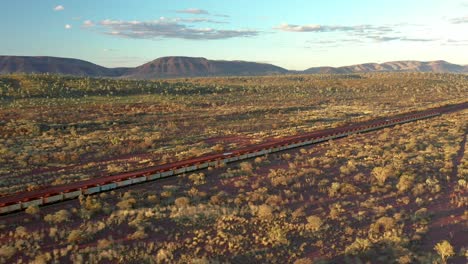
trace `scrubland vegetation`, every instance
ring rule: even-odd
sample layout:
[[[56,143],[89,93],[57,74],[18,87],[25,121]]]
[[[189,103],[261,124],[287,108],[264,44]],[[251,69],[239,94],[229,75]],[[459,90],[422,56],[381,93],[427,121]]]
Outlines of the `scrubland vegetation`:
[[[468,114],[467,110],[460,112],[339,140],[188,174],[44,207],[30,207],[24,212],[0,217],[0,263],[98,263],[303,263],[465,263],[468,255],[466,232],[468,225],[468,144],[466,140]],[[465,75],[403,73],[383,74],[211,78],[146,81],[96,79],[43,75],[13,75],[0,77],[0,195],[106,175],[230,149],[279,137],[397,113],[464,101],[468,96],[468,79]]]
[[[45,185],[56,185],[99,176],[116,173],[220,151],[263,141],[269,138],[288,135],[399,112],[426,108],[440,104],[460,102],[467,98],[468,84],[466,75],[405,73],[379,73],[375,74],[210,78],[144,81],[82,78],[47,75],[7,75],[0,78],[0,195],[38,188]],[[406,181],[413,181],[410,175]]]

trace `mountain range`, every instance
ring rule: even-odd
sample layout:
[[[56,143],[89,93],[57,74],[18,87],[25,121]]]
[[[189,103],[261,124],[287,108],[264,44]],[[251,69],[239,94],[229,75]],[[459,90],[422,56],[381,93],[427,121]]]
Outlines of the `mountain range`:
[[[397,61],[378,64],[370,63],[339,67],[315,67],[302,71],[291,71],[271,64],[241,61],[209,60],[205,58],[172,56],[173,57],[163,57],[134,68],[108,68],[78,59],[51,57],[13,56],[0,56],[0,74],[23,73],[46,73],[95,77],[108,77],[138,79],[147,79],[189,77],[220,76],[247,76],[289,74],[311,74],[320,73],[327,74],[381,72],[427,72],[450,73],[468,73],[468,65],[459,65],[440,60],[427,62],[415,61]]]
[[[304,73],[324,73],[328,74],[349,73],[383,72],[426,72],[449,73],[468,73],[468,65],[459,65],[450,63],[442,60],[423,62],[419,61],[399,61],[387,62],[379,64],[375,63],[369,63],[333,68],[335,67],[315,67],[305,70]]]

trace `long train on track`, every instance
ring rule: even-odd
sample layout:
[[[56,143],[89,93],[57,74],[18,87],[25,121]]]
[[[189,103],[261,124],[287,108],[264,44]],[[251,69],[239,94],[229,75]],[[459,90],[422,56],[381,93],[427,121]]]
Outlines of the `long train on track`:
[[[0,214],[5,214],[26,209],[31,206],[40,206],[76,198],[82,195],[89,195],[127,186],[155,180],[207,168],[211,166],[234,162],[268,154],[348,136],[353,134],[366,132],[436,116],[446,113],[462,110],[468,108],[468,102],[445,106],[428,110],[397,115],[392,117],[381,118],[373,120],[350,125],[287,137],[273,141],[218,154],[213,154],[149,168],[137,171],[86,180],[78,182],[55,186],[49,186],[42,189],[26,192],[22,192],[0,198]]]

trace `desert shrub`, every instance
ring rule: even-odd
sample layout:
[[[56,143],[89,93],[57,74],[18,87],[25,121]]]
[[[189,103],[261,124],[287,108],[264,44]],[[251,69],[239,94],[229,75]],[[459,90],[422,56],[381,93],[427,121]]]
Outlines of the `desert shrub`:
[[[349,183],[345,183],[333,182],[331,186],[328,189],[328,191],[329,197],[333,197],[337,195],[338,194],[344,194],[342,195],[351,194],[356,194],[356,193],[358,190],[355,186]]]
[[[270,241],[271,241],[273,245],[287,245],[289,244],[289,240],[287,238],[287,231],[279,225],[274,225],[268,232],[268,237]]]
[[[421,208],[414,212],[414,213],[412,217],[412,220],[418,222],[424,221],[428,221],[430,216],[428,211],[427,208]]]
[[[54,238],[56,238],[58,230],[56,227],[50,227],[49,232],[49,237]]]
[[[148,195],[147,200],[147,201],[151,203],[155,203],[159,202],[159,197],[158,199],[157,195]]]
[[[347,164],[341,166],[339,169],[341,173],[341,174],[345,175],[349,175],[357,171],[356,165],[354,161],[351,160],[347,162]]]
[[[190,263],[193,264],[210,264],[211,262],[205,257],[201,258],[191,258],[191,259]]]
[[[289,176],[285,175],[278,175],[278,176],[271,178],[271,184],[275,187],[282,185],[284,186],[288,186],[288,185],[291,180],[292,179],[287,177]]]
[[[395,235],[396,229],[395,231],[396,225],[395,221],[393,218],[384,216],[384,217],[379,218],[375,223],[370,226],[369,233],[369,238],[373,241],[377,241],[381,239],[382,238],[391,236]]]
[[[221,144],[217,144],[213,146],[212,145],[211,149],[216,152],[222,152],[224,150],[224,146]]]
[[[89,215],[90,216],[91,216],[101,211],[102,209],[102,205],[97,199],[92,196],[86,196],[86,198],[84,198],[80,196],[80,198],[79,200],[82,207]]]
[[[270,170],[268,177],[270,180],[272,185],[276,187],[277,186],[283,185],[284,186],[288,186],[290,182],[291,183],[293,179],[289,173],[283,169],[278,169],[276,170]]]
[[[343,183],[342,185],[341,183],[340,192],[342,194],[356,194],[359,190],[357,187],[350,183]]]
[[[27,207],[25,211],[27,214],[34,215],[38,214],[40,211],[39,207],[36,205],[31,205],[33,206],[29,206],[28,209]]]
[[[0,247],[0,257],[2,257],[8,259],[12,257],[12,256],[16,254],[16,250],[17,251],[15,247],[5,245]]]
[[[245,172],[246,173],[250,173],[248,174],[252,173],[253,169],[253,167],[251,163],[249,162],[241,162],[239,166],[240,166],[241,171]]]
[[[261,164],[264,160],[265,159],[261,157],[257,157],[254,159],[254,163],[257,164]]]
[[[284,203],[284,199],[279,195],[270,195],[266,198],[265,203],[265,204],[269,205],[273,207],[277,207]]]
[[[66,210],[62,209],[54,214],[49,214],[44,217],[44,219],[46,222],[53,223],[60,223],[69,221],[70,215],[70,213]]]
[[[172,197],[173,193],[173,191],[171,190],[165,190],[161,192],[161,197],[165,198],[169,198]]]
[[[149,236],[145,233],[145,231],[141,229],[140,229],[136,231],[130,235],[129,234],[129,239],[137,240],[138,239],[143,239]]]
[[[347,175],[351,174],[351,170],[345,165],[344,165],[340,167],[339,170],[342,175]]]
[[[189,204],[190,206],[190,199],[186,197],[180,197],[176,199],[175,199],[174,203],[177,208],[184,208],[188,206]]]
[[[189,179],[194,183],[192,184],[198,185],[205,184],[206,182],[206,177],[204,173],[194,173],[190,175],[189,174]]]
[[[354,242],[345,248],[345,254],[352,255],[362,255],[366,253],[372,247],[372,243],[367,239],[360,238],[356,238]]]
[[[312,264],[314,263],[311,259],[307,258],[301,258],[296,260],[295,260],[293,264]]]
[[[402,255],[404,256],[400,256],[397,261],[398,264],[409,264],[414,262],[414,260],[412,256],[410,255]]]
[[[265,204],[258,206],[257,216],[262,219],[267,220],[271,220],[273,217],[273,210],[271,206]]]
[[[307,218],[307,222],[306,227],[310,230],[314,231],[318,231],[321,227],[323,224],[323,222],[321,218],[317,216],[313,215],[312,215],[308,217]]]
[[[424,184],[420,183],[418,183],[412,188],[412,192],[414,196],[418,196],[425,193],[426,189]]]
[[[112,245],[112,241],[111,241],[107,239],[100,239],[97,244],[97,248],[101,250],[104,249],[108,248]]]
[[[335,194],[338,194],[341,184],[338,182],[333,182],[331,186],[328,189],[328,191],[329,197],[333,197],[337,195]]]
[[[377,183],[381,186],[383,186],[388,178],[394,175],[394,171],[392,167],[388,167],[377,167],[373,168],[372,172],[372,176],[376,179]]]
[[[305,209],[301,207],[293,211],[291,215],[293,219],[295,219],[296,220],[305,216],[304,210]]]
[[[78,230],[72,230],[69,234],[67,238],[67,241],[70,243],[76,243],[84,239],[84,235],[82,231],[77,229]]]
[[[340,214],[344,212],[344,210],[340,204],[339,203],[335,203],[329,206],[330,208],[329,217],[334,220],[339,218]]]
[[[219,205],[225,202],[227,195],[224,191],[220,191],[218,194],[214,195],[210,198],[210,203],[215,205]]]
[[[159,263],[169,263],[172,259],[173,261],[173,254],[171,250],[166,248],[162,248],[157,252],[156,257],[156,262]]]
[[[457,188],[458,186],[461,190],[465,189],[468,189],[468,184],[466,180],[464,179],[460,179],[457,181],[458,185]]]
[[[15,237],[24,237],[28,235],[29,234],[27,230],[24,226],[18,226],[15,231]]]
[[[399,179],[399,180],[396,187],[400,193],[402,193],[412,188],[412,187],[414,180],[415,177],[412,175],[403,174]]]
[[[435,245],[434,250],[437,252],[441,259],[442,263],[447,263],[447,259],[454,255],[455,254],[452,245],[446,240],[440,242]]]
[[[107,172],[112,173],[117,173],[122,172],[126,169],[122,166],[120,166],[116,164],[108,164],[107,167]]]
[[[132,197],[125,199],[121,201],[116,204],[119,209],[124,210],[132,209],[136,203],[136,199]]]
[[[441,188],[441,187],[438,180],[433,178],[427,178],[425,182],[428,189],[434,194],[440,192]]]
[[[51,257],[52,256],[48,253],[45,253],[37,255],[36,256],[33,261],[34,264],[45,264],[50,263]]]
[[[357,174],[353,176],[353,179],[357,182],[361,182],[367,179],[367,177],[362,173],[357,173]]]

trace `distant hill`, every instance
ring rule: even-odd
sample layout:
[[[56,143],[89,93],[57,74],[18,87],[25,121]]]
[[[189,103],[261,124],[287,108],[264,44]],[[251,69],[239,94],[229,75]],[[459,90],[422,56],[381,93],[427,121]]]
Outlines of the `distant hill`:
[[[304,71],[304,73],[327,73],[331,74],[338,73],[354,73],[377,72],[427,72],[450,73],[468,73],[468,67],[454,64],[444,61],[440,60],[438,61],[423,62],[417,61],[400,61],[388,62],[380,64],[374,63],[359,64],[350,66],[338,67],[316,67],[310,68]]]
[[[86,76],[95,77],[101,76],[112,77],[121,76],[127,72],[128,68],[115,68],[111,69],[104,67],[85,61],[76,59],[52,57],[41,57],[19,56],[0,56],[0,74],[17,73],[50,73],[68,75]]]
[[[209,60],[205,58],[185,57],[163,57],[134,68],[107,68],[82,60],[68,58],[48,57],[13,56],[0,56],[0,74],[21,73],[47,73],[69,75],[97,77],[108,77],[142,79],[150,79],[184,77],[223,76],[242,76],[288,74],[310,74],[319,73],[326,74],[380,72],[428,72],[451,73],[468,73],[468,65],[458,65],[443,61],[422,62],[418,61],[396,61],[379,64],[371,63],[340,67],[315,67],[302,71],[289,71],[285,69],[271,64],[242,61]]]
[[[269,64],[240,61],[224,61],[208,60],[204,58],[182,57],[166,57],[160,58],[135,68],[107,68],[82,60],[66,58],[48,57],[7,56],[6,56],[0,56],[0,74],[19,73],[51,73],[58,74],[96,77],[100,76],[105,77],[115,77],[139,79],[150,79],[174,77],[217,76],[263,75],[280,74],[288,73],[288,70]]]
[[[130,71],[124,77],[140,79],[150,79],[164,77],[181,77],[204,76],[229,76],[252,75],[260,75],[283,74],[288,72],[288,70],[269,64],[240,61],[231,61],[209,60],[204,58],[184,57],[162,57],[138,67],[137,67]]]

